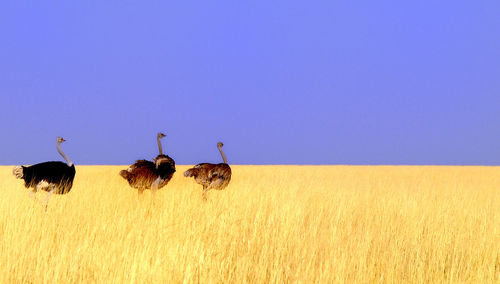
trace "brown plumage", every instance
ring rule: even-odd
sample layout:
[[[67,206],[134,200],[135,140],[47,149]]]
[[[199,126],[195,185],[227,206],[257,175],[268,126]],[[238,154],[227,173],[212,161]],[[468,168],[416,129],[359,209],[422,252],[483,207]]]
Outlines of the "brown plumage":
[[[226,157],[222,150],[223,144],[222,142],[218,142],[217,146],[220,152],[223,159],[224,163],[215,164],[207,163],[200,163],[184,172],[184,177],[194,177],[195,181],[199,184],[203,186],[203,196],[206,200],[207,191],[211,189],[222,190],[227,187],[231,179],[231,169],[227,162]]]
[[[126,179],[131,187],[138,189],[138,193],[142,193],[146,189],[150,189],[157,190],[167,185],[175,172],[175,161],[167,155],[163,155],[160,139],[166,136],[162,133],[158,133],[157,139],[159,150],[159,154],[153,161],[153,162],[145,160],[138,160],[126,170],[122,170],[119,174],[125,179]]]

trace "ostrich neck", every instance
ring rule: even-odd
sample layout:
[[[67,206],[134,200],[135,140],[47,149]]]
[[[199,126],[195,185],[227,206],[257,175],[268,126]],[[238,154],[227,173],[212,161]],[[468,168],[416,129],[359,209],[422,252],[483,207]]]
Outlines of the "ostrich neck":
[[[73,164],[73,163],[69,158],[69,157],[65,155],[60,146],[60,143],[57,143],[57,149],[60,155],[65,159],[67,164],[71,167]]]
[[[218,147],[219,150],[225,164],[228,164],[226,157],[223,151],[222,152],[222,147]]]
[[[157,140],[159,151],[159,155],[162,155],[162,147],[160,139],[160,137],[158,137]]]

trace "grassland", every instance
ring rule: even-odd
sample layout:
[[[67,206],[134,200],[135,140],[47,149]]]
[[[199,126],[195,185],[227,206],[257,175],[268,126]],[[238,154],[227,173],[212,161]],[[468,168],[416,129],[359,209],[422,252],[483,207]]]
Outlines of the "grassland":
[[[13,178],[10,167],[0,167],[0,282],[60,283],[75,282],[96,282],[253,283],[292,283],[373,282],[396,283],[448,282],[499,283],[500,272],[500,167],[389,167],[305,166],[233,166],[233,180],[226,191],[211,191],[206,202],[201,199],[201,187],[181,175],[187,167],[180,166],[171,183],[156,194],[153,203],[149,191],[141,199],[116,173],[124,167],[110,166],[79,166],[74,186],[69,195],[52,197],[47,212],[30,198],[21,181]]]

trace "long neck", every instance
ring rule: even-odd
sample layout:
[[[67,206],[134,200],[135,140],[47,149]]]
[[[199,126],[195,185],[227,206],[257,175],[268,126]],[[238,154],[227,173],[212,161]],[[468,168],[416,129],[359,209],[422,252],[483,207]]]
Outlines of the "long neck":
[[[57,143],[57,149],[60,155],[65,159],[67,164],[71,167],[73,164],[73,163],[69,158],[67,155],[65,155],[60,146],[60,143]]]
[[[226,157],[223,151],[222,152],[222,147],[218,147],[219,150],[225,164],[228,164]]]
[[[160,139],[162,138],[158,137],[157,140],[159,151],[159,155],[162,155],[162,147]]]

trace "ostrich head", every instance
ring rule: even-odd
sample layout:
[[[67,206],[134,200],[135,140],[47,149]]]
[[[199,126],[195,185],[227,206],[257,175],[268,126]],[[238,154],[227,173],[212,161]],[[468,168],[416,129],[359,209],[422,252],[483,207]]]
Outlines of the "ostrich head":
[[[57,137],[57,141],[56,139],[57,143],[61,143],[67,141],[65,139],[61,137]]]
[[[160,139],[164,137],[165,137],[167,136],[163,133],[159,132],[157,136],[158,139]]]
[[[217,145],[218,148],[220,148],[224,146],[225,145],[221,142],[218,142]]]

